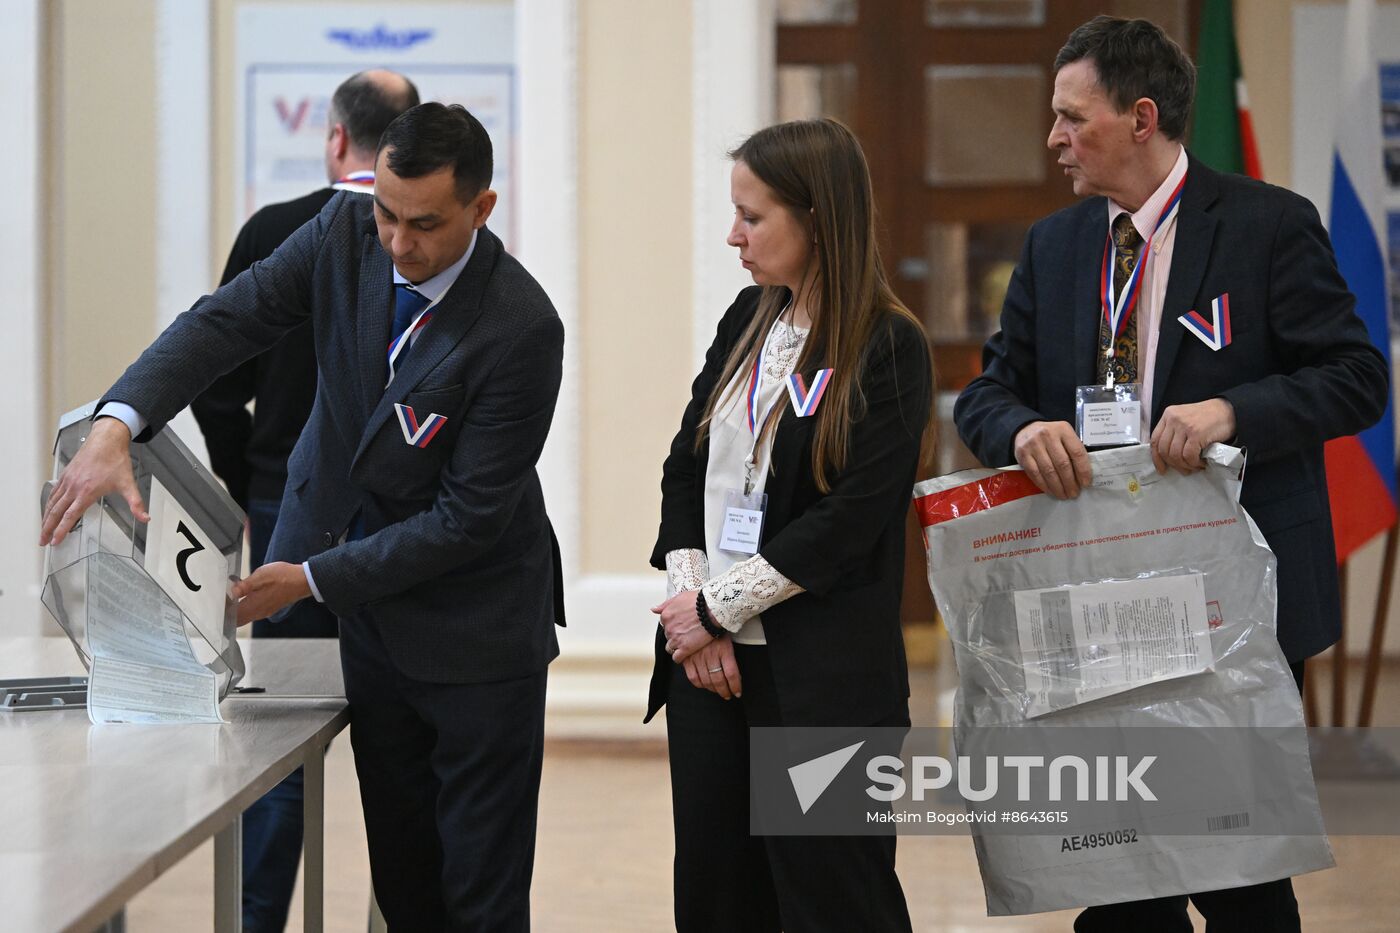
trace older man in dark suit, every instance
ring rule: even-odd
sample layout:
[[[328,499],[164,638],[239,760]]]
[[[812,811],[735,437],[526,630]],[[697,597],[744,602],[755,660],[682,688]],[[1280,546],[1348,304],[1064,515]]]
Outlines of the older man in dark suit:
[[[460,107],[429,103],[407,111],[386,130],[377,155],[374,198],[342,192],[275,252],[180,316],[109,391],[83,448],[61,477],[44,518],[40,543],[63,538],[88,505],[107,492],[120,492],[140,521],[148,519],[131,471],[127,445],[156,431],[214,379],[306,320],[312,323],[320,376],[311,417],[289,460],[287,486],[267,563],[235,587],[240,622],[264,618],[300,598],[322,601],[341,619],[341,652],[376,895],[393,930],[528,930],[547,665],[559,653],[553,625],[563,622],[558,553],[535,468],[551,422],[561,375],[563,328],[545,293],[485,226],[495,204],[490,140],[478,121]]]
[[[1141,439],[1150,441],[1158,469],[1201,470],[1201,451],[1215,441],[1246,446],[1250,463],[1241,499],[1276,554],[1278,566],[1278,638],[1301,687],[1303,660],[1333,644],[1341,628],[1337,578],[1323,460],[1324,440],[1361,431],[1379,419],[1388,403],[1388,371],[1356,313],[1314,206],[1289,191],[1238,176],[1218,174],[1189,156],[1181,143],[1194,90],[1194,67],[1177,45],[1152,23],[1098,17],[1075,31],[1057,57],[1050,144],[1083,201],[1038,222],[1030,231],[1003,307],[1000,330],[984,348],[984,372],[961,394],[954,412],[960,436],[986,465],[1019,464],[1042,491],[1072,498],[1092,480],[1085,445],[1073,423],[1078,386],[1139,386]],[[1213,929],[1298,930],[1299,919],[1290,881],[1191,895]],[[1184,897],[1089,908],[1078,917],[1075,930],[1191,930]]]

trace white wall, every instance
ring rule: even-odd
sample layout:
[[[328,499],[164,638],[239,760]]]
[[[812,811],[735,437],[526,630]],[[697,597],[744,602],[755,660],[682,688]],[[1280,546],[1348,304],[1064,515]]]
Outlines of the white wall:
[[[44,181],[40,159],[42,132],[40,78],[42,40],[40,0],[5,0],[0,11],[0,126],[4,127],[7,183],[5,222],[0,224],[0,308],[4,338],[0,342],[0,430],[10,454],[0,459],[0,550],[0,633],[29,634],[44,630],[38,598],[42,551],[37,547],[38,505],[49,436],[43,382],[41,255],[42,232],[39,215]]]

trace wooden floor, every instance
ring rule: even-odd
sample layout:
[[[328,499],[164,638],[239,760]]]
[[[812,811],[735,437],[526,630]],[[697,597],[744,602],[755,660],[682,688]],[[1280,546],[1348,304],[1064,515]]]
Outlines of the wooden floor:
[[[663,744],[550,742],[544,766],[533,904],[535,931],[653,932],[671,929],[670,862],[672,857],[668,773]],[[975,857],[967,837],[907,836],[899,840],[899,870],[917,931],[1069,931],[1074,912],[996,919],[986,918]],[[1295,879],[1305,931],[1393,931],[1400,927],[1400,836],[1332,837],[1338,868]],[[335,742],[327,762],[327,930],[336,933],[362,933],[367,925],[368,867],[348,740]],[[132,901],[126,919],[131,933],[187,933],[211,929],[212,853],[205,845]],[[1383,678],[1375,724],[1400,726],[1400,668],[1390,667]],[[300,931],[300,887],[288,931]],[[932,698],[916,688],[915,708],[932,709]]]

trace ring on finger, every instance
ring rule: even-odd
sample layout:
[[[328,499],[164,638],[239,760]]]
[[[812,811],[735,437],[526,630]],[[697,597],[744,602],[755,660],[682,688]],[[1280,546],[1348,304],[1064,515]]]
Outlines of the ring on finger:
[[[723,671],[723,667],[721,666],[719,667],[712,667],[707,669],[708,673],[719,673]]]

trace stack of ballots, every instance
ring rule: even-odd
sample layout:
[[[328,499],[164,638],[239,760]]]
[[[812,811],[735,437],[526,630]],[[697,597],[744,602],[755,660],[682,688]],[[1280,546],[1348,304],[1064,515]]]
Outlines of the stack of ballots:
[[[1039,492],[1020,470],[972,470],[924,482],[914,489],[927,549],[929,581],[952,642],[959,678],[953,734],[960,755],[996,749],[1048,765],[1070,749],[1083,749],[1096,784],[1072,769],[1056,773],[1042,802],[1058,825],[973,826],[989,914],[1018,914],[1236,887],[1330,867],[1333,862],[1318,808],[1299,693],[1275,635],[1275,557],[1238,501],[1244,469],[1243,452],[1218,444],[1208,450],[1206,470],[1190,475],[1155,473],[1149,448],[1141,445],[1091,453],[1094,482],[1077,499],[1061,501]],[[1122,776],[1110,783],[1104,765],[1129,761],[1126,752],[1136,752],[1140,778],[1125,797]]]

